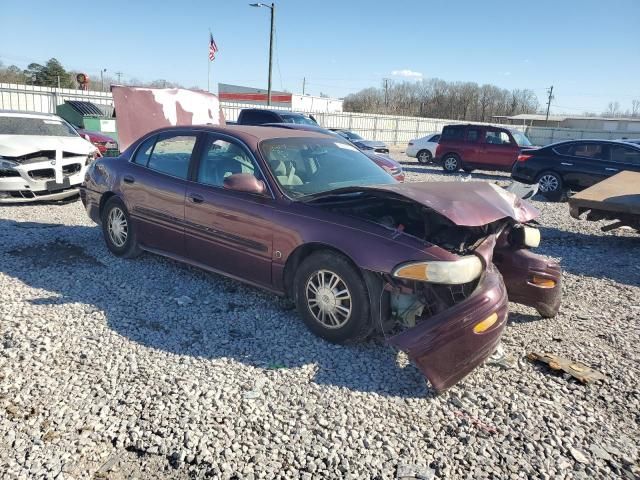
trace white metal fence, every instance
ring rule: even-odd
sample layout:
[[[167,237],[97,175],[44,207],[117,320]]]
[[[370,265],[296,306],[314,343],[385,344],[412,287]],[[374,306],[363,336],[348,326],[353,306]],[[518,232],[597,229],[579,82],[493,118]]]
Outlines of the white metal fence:
[[[351,130],[368,139],[384,141],[390,144],[406,144],[409,140],[435,132],[440,132],[444,125],[469,122],[455,120],[383,115],[367,114],[346,112],[332,113],[310,111],[320,124],[327,128],[343,128]],[[78,100],[89,101],[100,105],[109,113],[113,108],[113,100],[110,92],[89,91],[0,83],[0,109],[52,113],[56,113],[56,106],[67,100]],[[511,125],[487,124],[501,126],[525,132],[534,145],[543,145],[564,140],[589,138],[594,139],[612,139],[621,138],[622,133],[606,131],[586,130],[579,130],[560,128],[530,127]],[[241,108],[264,108],[264,106],[222,102],[223,111],[226,119],[236,121]],[[626,138],[640,138],[640,132],[623,132]],[[269,107],[284,110],[292,110],[285,107]]]

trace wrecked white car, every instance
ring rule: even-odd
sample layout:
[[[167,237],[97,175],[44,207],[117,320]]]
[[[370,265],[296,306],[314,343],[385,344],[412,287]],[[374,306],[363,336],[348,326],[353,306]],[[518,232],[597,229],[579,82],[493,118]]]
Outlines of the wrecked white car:
[[[30,202],[41,200],[59,200],[78,194],[80,185],[83,180],[87,166],[94,160],[97,154],[96,147],[82,137],[66,122],[56,115],[48,114],[0,111],[0,204]]]

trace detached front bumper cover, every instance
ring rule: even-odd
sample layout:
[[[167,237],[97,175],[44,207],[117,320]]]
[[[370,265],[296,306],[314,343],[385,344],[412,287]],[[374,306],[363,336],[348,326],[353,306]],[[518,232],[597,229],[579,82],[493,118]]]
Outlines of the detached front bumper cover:
[[[472,295],[444,311],[425,320],[416,326],[390,338],[389,343],[406,352],[411,360],[420,370],[438,392],[446,390],[462,379],[494,352],[498,345],[507,320],[508,312],[507,292],[499,272],[492,265],[487,271]],[[490,327],[479,333],[474,332],[474,327],[494,315],[497,317]]]

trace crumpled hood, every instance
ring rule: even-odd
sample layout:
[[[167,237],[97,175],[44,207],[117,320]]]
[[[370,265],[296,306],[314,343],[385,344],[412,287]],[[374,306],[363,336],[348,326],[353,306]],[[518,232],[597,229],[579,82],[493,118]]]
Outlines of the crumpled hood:
[[[312,200],[327,196],[360,192],[365,192],[395,195],[411,200],[435,211],[447,218],[457,225],[473,227],[482,226],[504,218],[512,218],[518,222],[528,222],[539,215],[539,211],[530,204],[498,186],[487,182],[477,182],[422,182],[398,183],[365,187],[349,187],[335,190],[322,194],[315,195]]]
[[[95,146],[80,136],[68,137],[31,135],[0,135],[0,156],[13,157],[18,157],[45,150],[60,150],[73,153],[80,155],[88,155],[95,150]]]
[[[391,169],[402,169],[400,164],[396,161],[390,157],[384,156],[383,155],[370,152],[363,152],[366,156],[372,160],[377,164],[381,166],[385,166]]]
[[[116,142],[116,140],[111,137],[104,134],[100,132],[81,129],[77,129],[78,133],[82,135],[87,134],[92,141],[103,142]]]

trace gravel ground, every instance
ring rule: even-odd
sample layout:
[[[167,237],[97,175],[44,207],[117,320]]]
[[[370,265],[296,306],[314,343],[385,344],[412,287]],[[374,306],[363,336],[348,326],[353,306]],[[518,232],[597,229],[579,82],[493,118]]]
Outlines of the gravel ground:
[[[627,232],[601,233],[598,224],[570,219],[567,205],[534,201],[541,214],[543,242],[539,250],[560,260],[565,271],[562,308],[556,319],[541,319],[534,310],[512,304],[509,325],[504,336],[504,350],[515,359],[513,368],[491,363],[480,367],[452,390],[437,397],[407,358],[377,339],[357,346],[334,346],[309,334],[288,303],[268,293],[149,254],[127,261],[109,255],[98,228],[87,219],[81,203],[0,207],[0,477],[5,478],[360,478],[638,478],[639,413],[640,271],[637,258],[640,236]],[[587,363],[607,376],[603,383],[585,386],[523,358],[529,351],[547,351]],[[422,167],[398,152],[411,181],[452,179],[436,168]],[[492,181],[506,179],[502,174],[477,173],[471,177]]]

